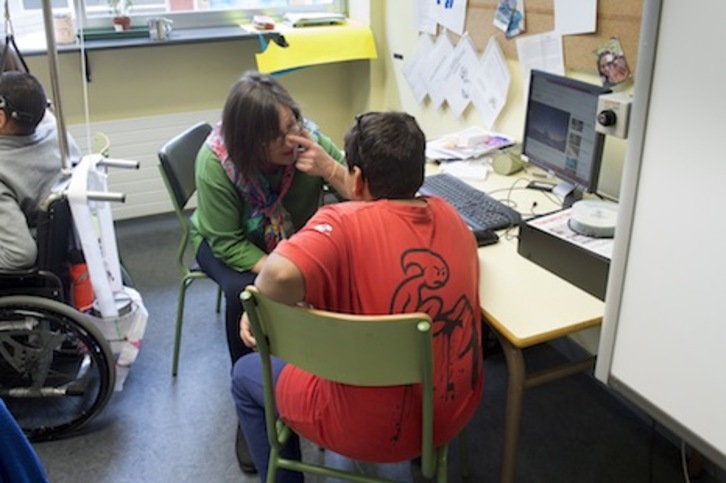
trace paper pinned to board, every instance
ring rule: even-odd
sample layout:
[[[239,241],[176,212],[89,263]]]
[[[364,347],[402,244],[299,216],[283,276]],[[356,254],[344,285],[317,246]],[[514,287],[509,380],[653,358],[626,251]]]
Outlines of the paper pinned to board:
[[[284,38],[288,46],[283,48],[275,42],[269,42],[266,49],[262,53],[256,54],[256,58],[258,70],[263,73],[275,73],[302,67],[345,61],[378,58],[373,35],[370,27],[348,21],[345,25],[326,27],[315,27],[293,28],[281,26],[277,30]]]
[[[555,24],[555,31],[563,35],[572,35],[597,32],[597,0],[554,0]]]

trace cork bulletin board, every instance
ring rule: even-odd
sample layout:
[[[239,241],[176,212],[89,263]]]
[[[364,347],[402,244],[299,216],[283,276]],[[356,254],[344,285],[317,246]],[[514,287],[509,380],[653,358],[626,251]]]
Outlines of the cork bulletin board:
[[[590,34],[570,35],[564,36],[563,46],[566,68],[584,72],[597,74],[597,66],[596,57],[593,51],[610,37],[618,37],[629,65],[633,73],[637,62],[638,46],[643,0],[598,0],[597,32]],[[554,0],[525,0],[525,32],[511,39],[507,39],[505,34],[492,24],[499,0],[469,0],[466,23],[466,30],[480,51],[484,50],[490,37],[495,36],[506,57],[517,59],[516,38],[524,36],[552,31],[554,27]]]

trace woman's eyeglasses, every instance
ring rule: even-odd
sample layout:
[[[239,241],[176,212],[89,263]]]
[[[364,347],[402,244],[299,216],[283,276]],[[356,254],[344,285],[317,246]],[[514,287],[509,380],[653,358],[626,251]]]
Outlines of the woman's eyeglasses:
[[[285,144],[286,140],[289,135],[302,135],[305,129],[304,128],[302,121],[297,121],[286,130],[281,132],[273,141],[279,144]]]

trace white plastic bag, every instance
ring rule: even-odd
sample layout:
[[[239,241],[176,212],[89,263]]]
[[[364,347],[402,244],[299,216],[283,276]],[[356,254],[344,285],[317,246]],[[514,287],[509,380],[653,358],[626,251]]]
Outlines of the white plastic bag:
[[[148,312],[139,293],[135,289],[128,287],[123,287],[122,291],[116,294],[116,303],[119,308],[117,317],[101,317],[99,313],[90,316],[109,343],[115,358],[116,376],[115,391],[121,391],[131,366],[135,361],[138,355],[148,319]]]

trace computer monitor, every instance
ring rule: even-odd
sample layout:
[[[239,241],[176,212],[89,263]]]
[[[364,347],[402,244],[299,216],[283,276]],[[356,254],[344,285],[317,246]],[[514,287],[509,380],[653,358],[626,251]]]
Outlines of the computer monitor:
[[[564,198],[563,206],[568,207],[582,196],[582,192],[593,192],[597,189],[604,141],[604,136],[595,129],[598,98],[601,94],[609,92],[606,88],[574,79],[532,69],[530,81],[521,158],[559,178],[561,182],[552,191]]]

